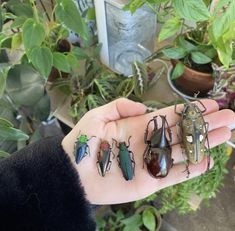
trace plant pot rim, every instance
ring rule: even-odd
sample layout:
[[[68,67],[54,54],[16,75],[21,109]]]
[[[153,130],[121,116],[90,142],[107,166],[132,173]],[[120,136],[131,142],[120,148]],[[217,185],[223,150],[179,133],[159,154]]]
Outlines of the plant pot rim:
[[[185,99],[192,100],[198,100],[203,99],[205,98],[197,97],[193,97],[186,94],[182,92],[174,85],[172,80],[171,79],[171,75],[170,75],[173,68],[173,66],[171,66],[168,70],[167,75],[167,79],[168,83],[173,91],[175,92],[181,97]]]

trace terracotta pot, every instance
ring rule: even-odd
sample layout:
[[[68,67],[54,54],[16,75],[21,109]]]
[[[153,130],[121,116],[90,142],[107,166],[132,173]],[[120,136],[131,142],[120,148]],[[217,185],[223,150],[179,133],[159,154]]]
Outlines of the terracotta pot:
[[[185,69],[183,75],[178,78],[174,81],[175,86],[181,91],[185,94],[189,95],[190,96],[194,96],[194,94],[200,92],[198,96],[200,97],[204,97],[207,95],[208,91],[212,89],[214,84],[214,80],[212,76],[212,74],[200,72],[194,70],[186,66],[185,65]],[[174,67],[178,62],[177,60],[173,60],[171,61],[173,65]]]

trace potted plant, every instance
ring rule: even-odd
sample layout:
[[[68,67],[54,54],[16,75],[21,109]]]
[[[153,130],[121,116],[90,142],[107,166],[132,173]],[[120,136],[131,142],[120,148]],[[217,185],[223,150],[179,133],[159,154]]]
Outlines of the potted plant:
[[[43,1],[24,0],[22,1],[11,0],[3,3],[2,2],[1,9],[3,21],[7,19],[8,23],[3,29],[0,36],[0,43],[1,49],[9,49],[11,52],[16,51],[19,58],[15,58],[12,65],[22,63],[28,63],[46,79],[48,78],[51,73],[55,72],[55,68],[60,76],[64,73],[70,73],[73,68],[78,66],[78,60],[72,51],[70,42],[67,39],[71,30],[80,36],[82,44],[87,44],[89,37],[89,33],[85,22],[80,14],[78,9],[73,0],[67,0],[52,1],[51,7],[52,7],[51,11],[46,11]]]
[[[235,36],[233,32],[235,18],[234,13],[235,1],[223,1],[205,0],[193,1],[171,0],[165,1],[157,1],[156,11],[159,19],[163,24],[158,37],[158,41],[162,42],[166,40],[170,41],[171,48],[163,49],[152,55],[153,59],[162,55],[172,60],[173,69],[170,73],[170,81],[174,83],[174,87],[180,87],[183,92],[192,96],[200,90],[200,96],[205,95],[213,86],[214,81],[212,75],[212,63],[223,65],[227,68],[233,63],[233,49],[232,45],[234,42]],[[130,10],[134,11],[141,5],[145,3],[152,7],[154,6],[147,1],[142,1],[138,4],[133,0],[128,5]],[[202,71],[207,74],[198,74]],[[189,88],[184,88],[186,83]]]
[[[79,66],[79,56],[82,49],[70,48],[71,44],[66,40],[70,30],[75,31],[80,37],[84,45],[88,38],[87,30],[83,20],[73,0],[66,1],[63,0],[54,2],[53,0],[51,15],[43,8],[43,1],[21,0],[23,1],[11,0],[6,2],[1,3],[0,14],[0,47],[1,51],[0,70],[0,111],[5,113],[0,113],[1,147],[2,151],[1,156],[7,156],[7,152],[11,153],[40,138],[40,129],[42,126],[42,121],[47,122],[50,118],[50,100],[46,90],[46,85],[48,77],[55,67],[60,78],[65,73],[69,73]],[[64,51],[64,41],[69,48]],[[40,2],[42,6],[40,10]]]

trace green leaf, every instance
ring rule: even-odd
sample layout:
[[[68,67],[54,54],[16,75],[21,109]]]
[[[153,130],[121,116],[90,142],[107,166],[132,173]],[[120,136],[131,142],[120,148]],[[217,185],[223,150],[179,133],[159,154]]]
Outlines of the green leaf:
[[[43,24],[41,23],[36,22],[35,20],[30,18],[26,20],[22,28],[23,38],[23,43],[26,50],[27,51],[31,50],[32,48],[36,46],[40,46],[44,40],[46,35],[45,32]]]
[[[56,52],[54,52],[53,55],[53,66],[59,70],[64,72],[69,73],[70,71],[70,65],[67,59],[67,56],[62,53]]]
[[[182,47],[179,47],[175,48],[171,48],[165,49],[162,51],[165,56],[171,59],[179,59],[183,58],[187,55],[187,51],[183,48]]]
[[[16,29],[22,27],[25,22],[28,18],[24,17],[19,17],[15,19],[14,19],[13,23],[11,25],[11,29]]]
[[[8,66],[2,65],[0,63],[0,99],[3,95],[6,87],[6,79],[8,74],[9,68]]]
[[[40,73],[46,78],[48,77],[51,71],[53,64],[53,56],[50,49],[46,47],[34,47],[30,53],[29,56],[29,58],[32,63],[39,73]]]
[[[147,89],[148,75],[146,68],[146,66],[138,62],[134,62],[132,65],[132,67],[134,78],[134,91],[137,96],[140,97],[145,93]]]
[[[0,150],[0,159],[3,158],[11,156],[10,155],[10,154],[4,151]]]
[[[184,65],[180,62],[178,63],[177,63],[173,70],[171,74],[171,78],[172,80],[176,79],[181,76],[184,72]]]
[[[128,78],[124,80],[117,86],[117,92],[118,96],[127,97],[133,92],[135,84],[134,83],[134,78]]]
[[[132,215],[132,216],[125,219],[121,220],[121,224],[122,223],[127,226],[127,225],[132,227],[133,229],[134,230],[142,224],[141,217],[141,215],[139,214],[136,214]]]
[[[0,124],[0,139],[11,140],[20,141],[29,139],[29,136],[23,132],[17,129],[11,127],[1,126]]]
[[[11,48],[13,49],[17,49],[21,46],[22,42],[22,33],[16,33],[12,38],[11,44]]]
[[[229,5],[224,12],[220,15],[216,17],[215,18],[212,23],[212,31],[211,29],[212,35],[209,36],[213,37],[216,41],[217,40],[222,36],[225,31],[227,31],[232,22],[235,20],[235,13],[234,15],[235,9],[235,1],[231,1]]]
[[[39,73],[34,70],[32,66],[24,64],[20,64],[22,65],[16,65],[9,71],[6,83],[6,90],[11,97],[11,98],[16,105],[32,106],[36,104],[40,98],[44,95],[44,88],[45,80]]]
[[[9,121],[6,119],[2,117],[0,117],[0,126],[11,127],[13,127],[13,124]]]
[[[226,6],[232,1],[230,0],[218,0],[220,1],[216,2],[215,7],[213,13],[214,15],[218,14],[220,10],[224,7],[228,7]]]
[[[150,211],[152,210],[148,209],[146,211],[145,209],[142,215],[142,218],[144,226],[150,231],[155,231],[156,227],[156,220],[154,214]]]
[[[4,21],[3,16],[3,11],[1,6],[0,8],[0,31],[1,33]]]
[[[30,3],[24,2],[17,0],[11,0],[7,2],[7,8],[8,8],[17,16],[23,16],[27,18],[32,18],[33,16],[33,9]]]
[[[34,115],[34,118],[38,121],[46,121],[48,119],[50,112],[50,99],[48,95],[46,93],[44,96],[40,98],[40,100],[36,103],[32,109],[31,109]]]
[[[229,66],[232,62],[232,57],[233,51],[232,47],[229,43],[225,42],[224,43],[222,39],[220,40],[218,40],[217,49],[218,55],[220,60],[224,66],[228,68]]]
[[[200,52],[196,51],[195,51],[191,53],[191,57],[193,61],[194,62],[198,64],[204,64],[209,63],[213,60],[211,58],[207,56]]]
[[[168,38],[173,35],[175,35],[180,28],[181,26],[181,22],[179,18],[178,17],[175,17],[168,19],[162,27],[158,38],[158,41],[162,41]]]
[[[76,33],[82,38],[87,41],[88,41],[89,37],[88,29],[81,15],[80,14],[78,9],[74,1],[72,0],[57,0],[57,3],[55,9],[56,18],[57,18],[66,26],[74,32]]]
[[[210,14],[207,8],[207,7],[203,1],[204,0],[186,0],[188,1],[182,0],[173,0],[173,5],[175,9],[175,10],[180,18],[183,18],[188,20],[192,20],[196,22],[208,20],[210,18]]]
[[[86,59],[90,58],[89,57],[84,50],[84,49],[77,47],[76,47],[72,49],[71,53],[77,57],[77,59],[81,60]]]
[[[113,86],[106,81],[101,79],[95,79],[94,81],[96,85],[97,86],[100,93],[100,94],[104,100],[110,101],[114,99],[115,97],[116,99],[116,95],[114,94],[115,90],[114,90]]]
[[[183,36],[179,36],[177,40],[177,44],[182,48],[186,50],[187,52],[191,52],[192,51],[197,50],[197,47],[193,44],[185,39]]]
[[[74,55],[71,53],[70,52],[67,56],[67,60],[71,68],[78,68],[80,65],[78,60],[75,55]]]
[[[105,104],[105,102],[102,98],[98,96],[93,94],[89,94],[87,97],[87,103],[89,110],[90,110],[103,105]]]

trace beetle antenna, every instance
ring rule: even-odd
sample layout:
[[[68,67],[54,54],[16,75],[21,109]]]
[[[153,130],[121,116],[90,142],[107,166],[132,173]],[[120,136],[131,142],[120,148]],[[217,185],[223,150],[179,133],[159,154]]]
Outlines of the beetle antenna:
[[[116,148],[119,148],[118,145],[117,139],[116,141],[113,137],[112,139],[116,144]]]
[[[129,148],[130,144],[130,142],[131,136],[129,136],[128,140],[128,144],[127,148]]]

